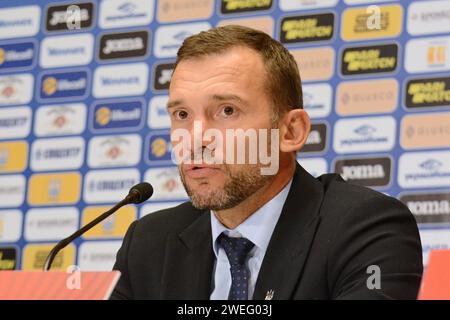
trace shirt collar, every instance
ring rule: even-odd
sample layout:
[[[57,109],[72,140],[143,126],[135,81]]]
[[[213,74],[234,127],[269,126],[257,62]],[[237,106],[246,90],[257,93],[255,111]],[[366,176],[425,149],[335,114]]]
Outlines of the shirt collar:
[[[268,246],[271,237],[277,223],[288,194],[292,183],[292,178],[287,185],[274,197],[255,212],[248,218],[234,229],[229,229],[222,224],[216,217],[212,210],[210,214],[211,218],[213,249],[217,259],[218,255],[219,249],[216,239],[223,232],[231,237],[245,237],[254,243],[257,248],[265,252]]]

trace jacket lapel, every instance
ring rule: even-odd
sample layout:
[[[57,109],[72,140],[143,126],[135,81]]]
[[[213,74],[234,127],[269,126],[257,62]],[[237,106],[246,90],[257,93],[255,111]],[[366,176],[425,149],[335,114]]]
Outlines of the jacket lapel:
[[[311,245],[318,225],[320,221],[319,212],[323,197],[323,189],[322,184],[308,173],[298,164],[288,196],[266,252],[257,280],[253,299],[258,300],[265,299],[267,294],[272,290],[273,294],[273,299],[291,299],[299,281]]]
[[[167,239],[165,252],[166,254],[164,262],[161,286],[161,299],[209,299],[211,290],[211,284],[214,261],[214,255],[212,247],[212,238],[211,231],[210,216],[208,211],[203,212],[198,210],[199,216],[189,227],[179,234],[170,234]]]
[[[293,180],[292,185],[265,255],[258,277],[253,298],[257,300],[264,299],[268,291],[273,290],[273,299],[291,299],[297,286],[318,225],[320,221],[319,212],[323,197],[323,191],[322,184],[298,165]],[[167,239],[161,284],[161,299],[209,299],[211,291],[214,262],[214,253],[212,247],[212,237],[209,211],[203,211],[192,209],[198,212],[199,216],[189,227],[179,234],[170,234]]]

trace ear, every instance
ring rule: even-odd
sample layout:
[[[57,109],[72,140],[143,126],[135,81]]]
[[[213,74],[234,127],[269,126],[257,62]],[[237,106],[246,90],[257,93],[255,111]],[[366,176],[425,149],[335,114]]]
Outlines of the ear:
[[[293,109],[284,115],[279,124],[280,134],[280,151],[285,153],[296,152],[300,150],[306,142],[309,134],[311,125],[309,117],[305,110],[301,109]]]

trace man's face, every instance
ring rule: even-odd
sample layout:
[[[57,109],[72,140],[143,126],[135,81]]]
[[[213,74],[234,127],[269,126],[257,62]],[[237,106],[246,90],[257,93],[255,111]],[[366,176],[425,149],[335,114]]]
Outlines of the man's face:
[[[222,54],[205,56],[200,58],[181,61],[176,68],[171,81],[170,87],[168,109],[171,120],[171,134],[178,129],[188,130],[192,138],[191,148],[188,153],[193,157],[196,146],[201,148],[200,152],[212,143],[203,139],[203,133],[209,129],[215,129],[226,137],[226,129],[272,129],[273,110],[271,100],[267,95],[265,88],[266,73],[262,59],[259,54],[250,49],[242,47],[235,47]],[[199,164],[189,164],[185,161],[178,165],[183,184],[195,207],[204,209],[221,210],[232,208],[269,183],[273,177],[261,174],[260,170],[261,164],[232,164],[228,163],[208,165],[203,159]],[[235,142],[234,152],[245,152],[247,157],[250,145],[245,143],[245,150],[239,150]],[[223,153],[230,152],[231,146],[225,138]],[[202,134],[199,138],[198,131],[194,130],[194,123],[201,124]],[[199,143],[195,144],[194,139],[201,139]],[[218,149],[211,152],[222,152]],[[174,146],[178,143],[172,140]]]

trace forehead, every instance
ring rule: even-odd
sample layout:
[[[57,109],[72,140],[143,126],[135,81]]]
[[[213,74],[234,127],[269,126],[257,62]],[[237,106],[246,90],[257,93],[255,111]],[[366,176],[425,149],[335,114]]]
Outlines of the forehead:
[[[262,87],[265,77],[265,70],[262,58],[257,52],[251,49],[243,47],[234,47],[223,53],[207,55],[190,59],[180,61],[176,68],[171,80],[170,89],[169,93],[172,94],[184,89],[195,90],[219,89],[221,88],[238,87],[247,91],[258,90]]]

